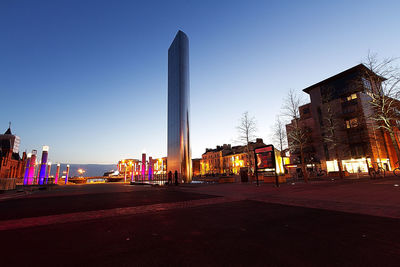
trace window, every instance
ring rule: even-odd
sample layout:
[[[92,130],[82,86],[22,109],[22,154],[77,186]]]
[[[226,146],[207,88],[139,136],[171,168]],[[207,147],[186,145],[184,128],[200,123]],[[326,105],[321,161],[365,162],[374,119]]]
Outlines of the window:
[[[352,118],[354,119],[346,120],[346,128],[354,128],[358,127],[358,119],[356,118]]]
[[[346,98],[348,102],[349,101],[350,101],[357,98],[357,94],[355,93],[353,94],[352,94]]]
[[[309,108],[304,108],[303,110],[303,114],[307,114],[311,112],[310,111]]]
[[[350,146],[351,153],[352,157],[358,158],[356,157],[361,157],[365,156],[364,148],[362,144],[360,144],[356,145]]]
[[[365,89],[371,91],[372,89],[371,82],[365,78],[363,76],[362,79],[363,85]]]
[[[319,122],[320,126],[323,126],[322,112],[320,107],[318,107],[317,110]]]
[[[356,106],[354,105],[349,105],[351,106],[346,106],[342,108],[343,114],[345,114],[352,113],[356,111]]]

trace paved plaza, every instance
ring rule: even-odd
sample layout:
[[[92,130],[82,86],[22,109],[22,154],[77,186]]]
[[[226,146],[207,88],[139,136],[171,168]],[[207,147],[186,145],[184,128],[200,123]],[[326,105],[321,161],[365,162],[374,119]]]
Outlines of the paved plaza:
[[[400,261],[400,186],[400,179],[387,178],[378,180],[315,181],[309,184],[299,183],[282,185],[279,189],[270,184],[262,184],[258,187],[253,184],[196,184],[165,187],[139,186],[112,184],[57,186],[48,190],[14,194],[7,198],[0,194],[0,216],[1,266],[72,266],[96,265],[101,266],[249,266],[398,266]]]

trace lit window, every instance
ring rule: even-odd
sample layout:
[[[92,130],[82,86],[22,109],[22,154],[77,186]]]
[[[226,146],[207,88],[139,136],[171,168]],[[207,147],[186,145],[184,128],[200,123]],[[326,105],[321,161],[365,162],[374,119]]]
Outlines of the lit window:
[[[358,127],[358,122],[357,118],[352,118],[354,119],[347,120],[346,123],[346,128],[354,128]]]
[[[355,93],[353,94],[351,94],[351,95],[347,97],[347,101],[350,101],[357,98],[357,94]]]

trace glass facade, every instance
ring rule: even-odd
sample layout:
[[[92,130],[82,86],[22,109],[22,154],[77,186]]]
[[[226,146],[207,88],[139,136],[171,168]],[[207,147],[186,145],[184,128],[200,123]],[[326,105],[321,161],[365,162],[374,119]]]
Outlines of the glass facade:
[[[190,182],[192,178],[191,154],[189,132],[189,122],[190,112],[189,114],[190,98],[189,69],[189,44],[188,37],[180,30],[177,34],[168,51],[168,126],[167,171],[178,172],[180,178],[186,182]]]

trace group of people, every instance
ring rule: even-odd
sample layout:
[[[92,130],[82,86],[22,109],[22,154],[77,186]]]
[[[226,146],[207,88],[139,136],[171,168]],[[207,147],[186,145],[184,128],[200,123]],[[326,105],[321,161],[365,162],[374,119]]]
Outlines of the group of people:
[[[167,184],[170,185],[172,185],[172,181],[173,175],[171,171],[169,171],[168,174],[168,180]],[[175,185],[178,185],[178,174],[177,170],[175,170],[174,177],[175,181]]]

